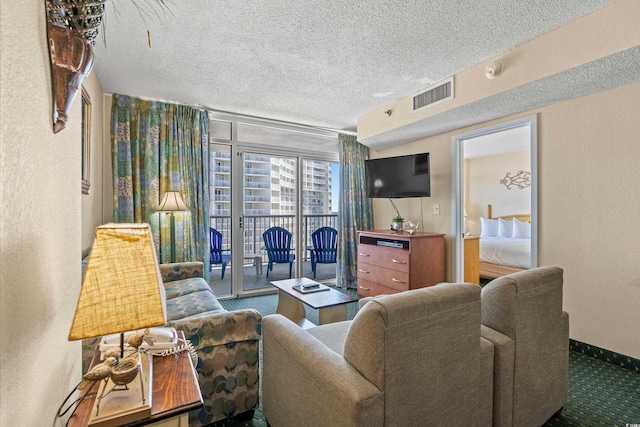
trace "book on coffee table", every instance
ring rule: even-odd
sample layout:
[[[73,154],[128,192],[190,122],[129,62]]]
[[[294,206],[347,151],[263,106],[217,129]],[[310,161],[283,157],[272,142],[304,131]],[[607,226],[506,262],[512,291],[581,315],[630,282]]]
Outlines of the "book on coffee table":
[[[309,293],[324,291],[328,291],[330,288],[327,286],[321,284],[313,285],[306,285],[302,284],[304,285],[296,285],[292,286],[292,290],[293,289],[304,294]]]

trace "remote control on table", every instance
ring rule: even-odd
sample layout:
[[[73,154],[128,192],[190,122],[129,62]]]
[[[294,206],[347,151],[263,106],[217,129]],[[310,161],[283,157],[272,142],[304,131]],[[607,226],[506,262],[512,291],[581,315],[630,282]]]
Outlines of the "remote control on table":
[[[312,284],[308,285],[304,285],[302,286],[304,290],[308,289],[312,289],[319,288],[319,284]]]

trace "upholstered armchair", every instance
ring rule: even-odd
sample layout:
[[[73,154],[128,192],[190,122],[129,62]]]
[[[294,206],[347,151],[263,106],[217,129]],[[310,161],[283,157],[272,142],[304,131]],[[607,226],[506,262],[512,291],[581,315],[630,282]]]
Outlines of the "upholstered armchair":
[[[492,391],[493,345],[480,337],[480,287],[469,284],[442,284],[435,286],[369,299],[352,321],[333,323],[305,330],[278,314],[263,317],[263,412],[272,427],[288,426],[437,426],[466,425],[487,426],[492,423]]]
[[[494,426],[540,426],[562,409],[568,398],[568,384],[569,316],[562,309],[563,270],[556,267],[542,267],[508,275],[494,280],[482,289],[482,336],[493,342],[495,355],[494,366]]]

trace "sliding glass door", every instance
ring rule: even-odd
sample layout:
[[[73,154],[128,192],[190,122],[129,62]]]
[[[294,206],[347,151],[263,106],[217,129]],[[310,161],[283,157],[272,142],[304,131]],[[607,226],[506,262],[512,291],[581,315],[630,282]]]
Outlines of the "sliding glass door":
[[[242,159],[242,214],[241,218],[243,238],[241,243],[242,251],[242,288],[239,294],[245,294],[258,291],[274,290],[269,281],[286,279],[296,277],[296,243],[298,236],[298,195],[297,187],[298,161],[296,157],[274,155],[253,151],[242,151],[238,157]],[[235,257],[239,262],[239,254]],[[265,232],[267,239],[265,244]]]
[[[210,130],[210,227],[221,234],[222,258],[213,264],[209,284],[219,298],[230,298],[276,292],[270,281],[301,277],[308,277],[326,283],[335,283],[336,263],[331,262],[317,263],[315,274],[311,264],[312,233],[323,227],[338,228],[338,186],[337,135],[322,131],[309,132],[251,124],[232,120],[212,120]],[[263,236],[265,232],[275,232],[274,228],[290,238],[288,255],[276,259],[271,257]],[[283,237],[278,234],[273,240],[281,242]]]
[[[339,168],[338,163],[321,160],[303,159],[302,163],[303,217],[302,229],[304,244],[303,265],[303,276],[327,284],[335,285],[337,266],[336,260],[337,250],[337,240],[327,227],[337,231],[338,225],[338,190]],[[318,233],[316,240],[316,248],[314,248],[313,236],[314,232]]]

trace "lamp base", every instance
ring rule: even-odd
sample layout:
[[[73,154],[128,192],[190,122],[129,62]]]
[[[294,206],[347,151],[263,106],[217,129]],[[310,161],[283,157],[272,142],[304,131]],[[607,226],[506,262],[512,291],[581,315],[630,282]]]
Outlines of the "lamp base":
[[[137,377],[127,384],[127,389],[122,389],[122,386],[116,386],[112,380],[101,381],[88,424],[92,427],[114,427],[140,420],[150,417],[152,402],[152,363],[150,354],[142,354],[140,360],[141,368]]]

